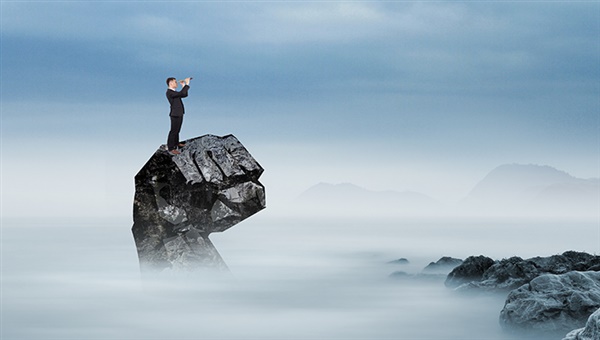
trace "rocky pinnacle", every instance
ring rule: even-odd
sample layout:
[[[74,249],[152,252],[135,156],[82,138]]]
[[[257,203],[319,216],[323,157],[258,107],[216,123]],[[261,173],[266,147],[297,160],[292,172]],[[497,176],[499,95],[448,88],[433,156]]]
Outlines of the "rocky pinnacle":
[[[206,135],[187,140],[179,155],[172,155],[162,145],[135,176],[135,193],[133,215],[134,223],[132,228],[142,271],[184,270],[191,271],[210,268],[222,270],[228,270],[226,265],[208,237],[210,233],[224,231],[266,207],[264,186],[258,181],[263,169],[234,135],[223,136]]]

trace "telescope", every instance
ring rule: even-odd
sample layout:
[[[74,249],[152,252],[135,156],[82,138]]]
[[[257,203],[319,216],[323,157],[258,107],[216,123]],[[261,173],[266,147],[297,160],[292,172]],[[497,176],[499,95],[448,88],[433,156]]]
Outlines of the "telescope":
[[[185,79],[179,79],[181,80],[177,80],[177,82],[185,81]],[[194,78],[190,77],[188,78],[191,80]]]

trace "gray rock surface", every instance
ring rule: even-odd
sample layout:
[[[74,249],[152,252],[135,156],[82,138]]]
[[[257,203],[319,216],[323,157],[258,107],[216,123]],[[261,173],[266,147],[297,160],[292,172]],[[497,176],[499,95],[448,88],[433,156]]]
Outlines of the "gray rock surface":
[[[547,274],[563,274],[572,271],[583,271],[598,270],[600,262],[600,256],[596,256],[581,252],[567,251],[560,255],[555,255],[547,257],[536,257],[525,260],[519,257],[513,257],[501,260],[496,262],[485,271],[479,280],[473,280],[456,288],[458,290],[477,289],[499,291],[509,291],[529,282],[540,275]]]
[[[577,329],[572,331],[567,334],[563,340],[596,340],[600,339],[600,309],[597,309],[588,319],[586,325],[584,328]]]
[[[561,331],[566,332],[575,328],[583,326],[590,315],[600,307],[600,272],[591,271],[585,272],[572,271],[562,275],[545,274],[535,278],[530,282],[511,292],[508,296],[504,307],[500,314],[500,323],[506,330],[554,332]]]
[[[442,274],[447,274],[455,268],[464,262],[460,259],[449,257],[442,257],[436,262],[432,262],[427,265],[423,270],[423,272],[430,273]]]
[[[210,233],[224,231],[248,217],[265,208],[265,188],[258,180],[264,170],[240,142],[232,135],[223,136],[205,135],[188,140],[179,155],[171,155],[162,145],[135,176],[134,223],[132,230],[136,245],[142,271],[162,271],[167,269],[192,271],[207,268],[227,270],[226,265],[208,237]]]
[[[445,282],[445,285],[450,288],[455,288],[463,284],[475,281],[477,282],[481,280],[485,271],[495,263],[493,259],[481,255],[479,256],[471,256],[464,260],[463,263],[453,269],[448,275]]]

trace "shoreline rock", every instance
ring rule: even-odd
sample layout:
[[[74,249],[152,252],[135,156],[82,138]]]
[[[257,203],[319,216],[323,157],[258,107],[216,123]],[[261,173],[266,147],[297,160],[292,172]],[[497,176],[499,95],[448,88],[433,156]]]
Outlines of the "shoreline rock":
[[[473,257],[468,259],[461,265],[455,268],[448,276],[446,283],[447,287],[461,290],[509,291],[517,288],[544,274],[563,274],[573,271],[596,271],[600,269],[600,256],[591,255],[583,252],[567,251],[562,254],[545,257],[536,257],[525,259],[516,256],[498,261],[494,261],[489,258],[482,259],[481,257],[476,261]],[[480,276],[478,275],[483,268],[485,268]],[[493,261],[492,265],[488,264]]]
[[[478,256],[471,256],[464,260],[463,263],[453,269],[448,275],[445,281],[446,287],[455,288],[467,283],[481,280],[486,270],[492,266],[495,262],[491,258],[480,255]]]
[[[584,328],[577,329],[570,332],[562,339],[564,340],[596,340],[600,339],[600,309],[598,309],[589,317]]]
[[[443,274],[447,274],[455,268],[463,263],[463,260],[446,256],[445,256],[434,262],[430,262],[423,270],[423,272],[430,273]]]
[[[567,273],[558,275],[554,274],[545,274],[535,278],[528,283],[510,292],[506,300],[505,305],[500,314],[499,320],[502,327],[510,331],[534,331],[549,332],[568,331],[574,328],[583,326],[590,315],[600,307],[600,272],[592,271],[584,272],[572,271]]]

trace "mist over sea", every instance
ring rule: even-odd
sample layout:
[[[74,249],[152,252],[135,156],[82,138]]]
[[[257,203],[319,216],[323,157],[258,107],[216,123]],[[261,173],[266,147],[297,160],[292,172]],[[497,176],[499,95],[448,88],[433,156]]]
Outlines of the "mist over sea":
[[[0,340],[501,340],[561,340],[565,334],[523,336],[504,332],[498,321],[507,294],[458,294],[444,286],[444,278],[416,278],[426,265],[445,256],[463,259],[476,254],[494,258],[549,256],[571,250],[600,255],[600,1],[202,1],[42,1],[0,1]],[[169,274],[151,278],[141,276],[132,229],[137,174],[167,139],[170,129],[170,104],[166,97],[166,77],[194,78],[184,103],[185,115],[179,138],[183,141],[209,134],[219,136],[234,135],[264,170],[259,180],[266,190],[268,207],[222,233],[211,233],[210,239],[230,269],[231,275]],[[167,196],[161,181],[156,204]],[[411,261],[406,265],[388,263],[401,258]],[[398,270],[408,274],[389,277]],[[189,197],[196,202],[209,197]]]
[[[497,259],[516,255],[524,258],[557,254],[570,250],[600,254],[600,234],[597,221],[532,220],[360,218],[351,219],[274,217],[262,212],[227,231],[211,234],[211,239],[231,270],[231,274],[217,277],[165,275],[157,279],[141,279],[136,251],[131,232],[132,218],[3,220],[2,231],[2,339],[521,339],[525,337],[503,332],[497,320],[506,295],[487,294],[471,295],[457,294],[444,287],[443,280],[393,279],[388,275],[397,270],[417,274],[429,263],[445,255],[460,258],[481,254]],[[407,258],[411,263],[405,266],[386,263],[402,257]],[[561,339],[564,334],[557,334],[554,339]]]

